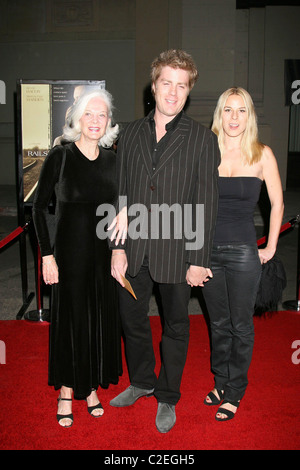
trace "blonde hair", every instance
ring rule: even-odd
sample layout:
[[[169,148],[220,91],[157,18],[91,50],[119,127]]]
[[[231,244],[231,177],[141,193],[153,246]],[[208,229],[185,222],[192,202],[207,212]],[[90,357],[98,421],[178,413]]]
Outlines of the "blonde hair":
[[[248,118],[246,127],[241,140],[241,151],[243,163],[246,164],[251,165],[260,161],[264,146],[258,139],[258,134],[257,117],[252,99],[249,93],[244,89],[240,87],[232,87],[224,92],[219,98],[214,114],[212,130],[218,137],[218,141],[221,154],[224,150],[224,133],[222,121],[223,110],[229,96],[234,95],[238,95],[243,99],[247,113]]]
[[[175,69],[179,68],[184,70],[188,72],[189,76],[189,89],[191,90],[196,82],[198,78],[198,73],[196,65],[191,55],[182,50],[176,49],[171,49],[161,53],[151,64],[151,80],[152,84],[156,82],[160,75],[163,67],[168,66]]]
[[[98,97],[102,99],[105,103],[107,105],[109,121],[104,136],[99,141],[99,145],[107,148],[111,147],[118,136],[119,130],[118,124],[112,126],[111,121],[112,121],[113,101],[112,96],[105,88],[84,93],[73,106],[72,106],[68,115],[68,121],[64,127],[63,132],[63,138],[69,141],[76,141],[80,139],[81,133],[81,129],[80,120],[84,112],[89,101],[93,98]]]

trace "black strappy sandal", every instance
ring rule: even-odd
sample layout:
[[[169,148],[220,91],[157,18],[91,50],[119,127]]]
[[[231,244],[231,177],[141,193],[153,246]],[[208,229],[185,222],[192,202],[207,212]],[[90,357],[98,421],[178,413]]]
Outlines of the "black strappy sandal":
[[[216,390],[220,398],[219,400],[213,391],[212,391],[208,394],[204,400],[204,404],[208,406],[210,406],[219,405],[222,401],[224,397],[224,391],[217,389]],[[208,396],[211,400],[211,402],[207,402],[206,399]]]
[[[87,407],[89,414],[95,418],[98,418],[103,416],[104,412],[104,410],[100,402],[98,404],[93,406]],[[103,410],[103,413],[98,415],[94,415],[92,412],[97,409],[102,410]]]
[[[234,412],[231,411],[227,409],[220,407],[217,412],[215,418],[218,421],[227,421],[234,418],[235,415],[237,410]],[[239,401],[233,402],[235,401],[227,401],[223,402],[223,405],[228,403],[229,404],[234,406],[237,408],[239,407],[240,403]],[[217,417],[218,412],[223,414],[226,415],[226,418],[221,418]]]
[[[99,418],[99,417],[103,416],[104,412],[103,406],[102,405],[99,400],[99,403],[93,406],[87,406],[87,409],[90,415],[95,418]],[[97,409],[102,410],[103,412],[102,414],[96,415],[93,414],[93,411]],[[96,391],[96,389],[92,389],[92,391]],[[86,400],[87,402],[87,399]]]
[[[65,415],[59,414],[55,415],[57,416],[57,420],[61,427],[68,428],[72,426],[73,422],[73,414],[72,413]],[[70,419],[72,421],[70,425],[65,426],[60,423],[60,421],[63,419]],[[72,401],[72,399],[66,398],[64,398],[58,397],[57,401]]]

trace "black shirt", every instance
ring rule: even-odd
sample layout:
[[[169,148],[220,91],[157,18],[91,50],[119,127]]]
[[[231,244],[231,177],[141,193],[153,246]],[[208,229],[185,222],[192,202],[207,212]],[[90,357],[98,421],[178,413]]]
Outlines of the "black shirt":
[[[149,117],[149,121],[151,126],[152,132],[152,139],[151,143],[152,147],[152,167],[153,171],[155,170],[160,158],[164,151],[167,147],[169,141],[172,134],[176,128],[181,117],[183,111],[179,112],[170,122],[165,125],[166,133],[157,143],[155,124],[154,115],[154,111]]]
[[[152,163],[152,169],[154,172],[161,156],[167,147],[169,141],[172,134],[176,128],[181,117],[183,111],[177,114],[170,122],[165,125],[166,133],[157,143],[156,132],[154,116],[154,110],[148,116],[151,128],[151,141]],[[143,261],[143,266],[148,266],[148,256],[147,251]]]

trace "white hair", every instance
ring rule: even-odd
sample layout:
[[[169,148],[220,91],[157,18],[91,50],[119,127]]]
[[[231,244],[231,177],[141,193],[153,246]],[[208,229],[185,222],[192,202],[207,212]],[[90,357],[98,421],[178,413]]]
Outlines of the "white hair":
[[[83,115],[89,101],[93,98],[98,97],[102,99],[105,103],[107,105],[109,121],[104,136],[99,141],[99,145],[108,148],[112,146],[117,137],[119,132],[119,128],[118,124],[112,125],[112,113],[113,107],[112,100],[113,102],[112,96],[106,89],[100,89],[84,93],[79,99],[71,108],[68,114],[68,122],[63,129],[63,139],[74,142],[80,139],[81,135],[81,129],[80,120]]]

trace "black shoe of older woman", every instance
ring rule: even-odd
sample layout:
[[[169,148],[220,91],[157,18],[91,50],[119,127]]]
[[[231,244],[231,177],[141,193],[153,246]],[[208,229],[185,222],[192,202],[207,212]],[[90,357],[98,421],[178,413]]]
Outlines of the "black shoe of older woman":
[[[61,427],[68,428],[72,426],[73,422],[73,415],[72,413],[66,414],[61,414],[57,413],[57,420]],[[72,403],[72,398],[64,398],[58,397],[58,403],[60,403],[62,401],[71,401]],[[68,420],[68,422],[65,421],[65,424],[63,424],[63,420]]]
[[[89,414],[94,417],[97,418],[101,417],[104,413],[104,410],[97,396],[96,390],[92,388],[92,392],[86,400],[87,404],[87,409]],[[88,401],[89,400],[93,402],[96,399],[97,399],[97,403],[93,405],[91,403],[89,406]],[[95,413],[93,412],[98,411]]]

